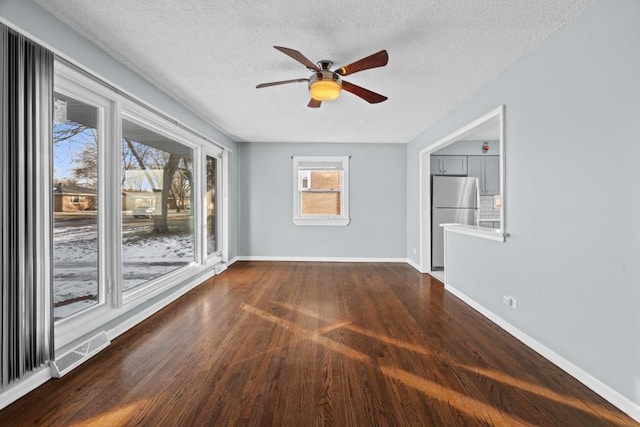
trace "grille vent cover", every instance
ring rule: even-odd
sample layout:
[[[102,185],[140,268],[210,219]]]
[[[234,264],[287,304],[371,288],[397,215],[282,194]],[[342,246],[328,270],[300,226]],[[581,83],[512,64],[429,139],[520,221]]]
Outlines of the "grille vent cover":
[[[59,378],[72,370],[102,350],[110,345],[110,341],[104,331],[82,343],[76,347],[57,358],[51,364],[51,375],[55,378]]]

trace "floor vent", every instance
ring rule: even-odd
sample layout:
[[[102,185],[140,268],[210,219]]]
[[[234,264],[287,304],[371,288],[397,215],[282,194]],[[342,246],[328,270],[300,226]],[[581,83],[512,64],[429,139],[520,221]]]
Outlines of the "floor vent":
[[[220,263],[215,266],[214,269],[216,275],[220,274],[226,270],[227,268],[227,264],[225,263]]]
[[[51,375],[55,378],[59,378],[66,374],[111,344],[105,332],[102,332],[97,335],[82,343],[59,357],[51,363]]]

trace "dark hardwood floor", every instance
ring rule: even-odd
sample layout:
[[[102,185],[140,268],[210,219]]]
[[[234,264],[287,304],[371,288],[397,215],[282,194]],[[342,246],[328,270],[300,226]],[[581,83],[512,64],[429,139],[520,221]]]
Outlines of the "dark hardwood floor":
[[[445,291],[439,282],[403,264],[360,264],[241,262],[199,287],[117,339],[105,351],[59,380],[52,380],[0,412],[0,425],[113,426],[125,425],[164,426],[476,426],[613,426],[640,425]]]

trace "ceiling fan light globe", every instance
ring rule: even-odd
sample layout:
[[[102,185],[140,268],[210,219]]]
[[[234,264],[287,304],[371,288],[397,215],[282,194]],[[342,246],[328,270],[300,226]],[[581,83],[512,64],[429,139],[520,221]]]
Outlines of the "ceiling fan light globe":
[[[341,86],[339,82],[334,80],[319,80],[312,82],[309,86],[310,96],[314,99],[320,101],[328,101],[337,99],[340,95],[341,91]]]

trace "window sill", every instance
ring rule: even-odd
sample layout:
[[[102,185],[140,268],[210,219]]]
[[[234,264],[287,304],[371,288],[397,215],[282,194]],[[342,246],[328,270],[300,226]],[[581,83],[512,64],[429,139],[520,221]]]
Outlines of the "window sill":
[[[440,224],[441,227],[443,227],[445,232],[450,232],[477,237],[500,242],[505,242],[506,236],[501,229],[494,229],[476,226],[467,225],[461,224]]]
[[[295,225],[310,226],[347,226],[350,222],[350,218],[303,218],[297,217],[292,219]]]

